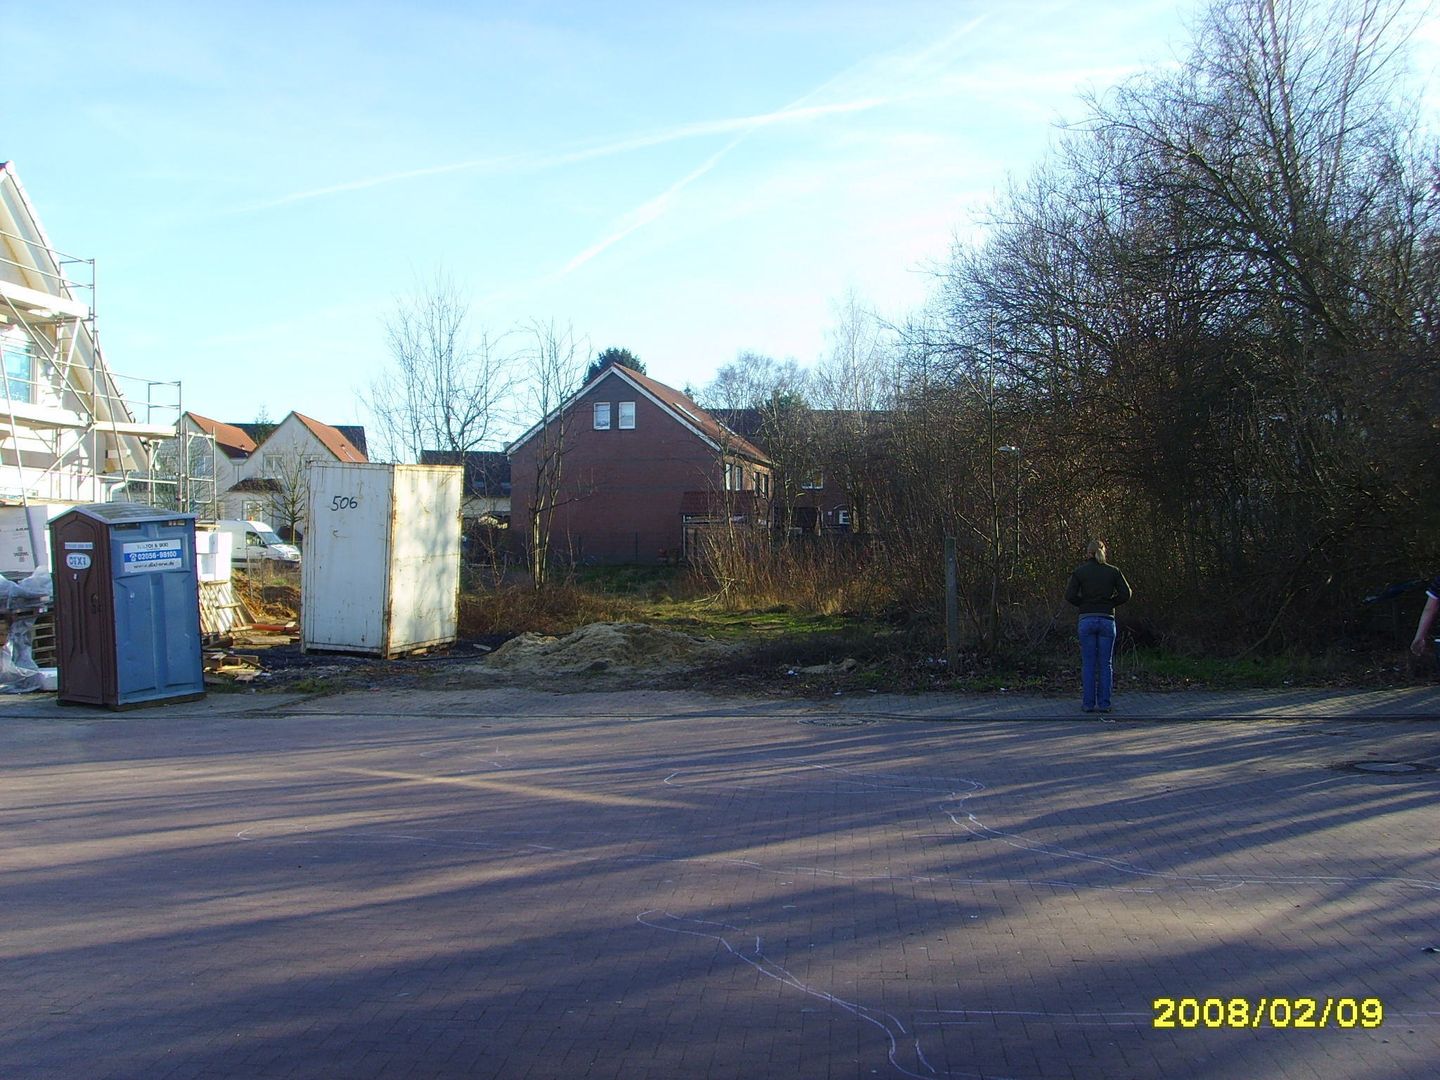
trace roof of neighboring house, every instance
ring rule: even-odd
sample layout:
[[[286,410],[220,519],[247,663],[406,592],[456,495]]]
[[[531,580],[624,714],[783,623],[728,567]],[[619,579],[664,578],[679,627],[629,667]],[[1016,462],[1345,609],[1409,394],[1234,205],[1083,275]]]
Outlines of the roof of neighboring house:
[[[334,430],[338,431],[368,462],[368,449],[366,433],[363,425],[334,425]]]
[[[763,441],[763,431],[767,414],[758,408],[748,407],[733,409],[715,409],[709,411],[718,421],[737,434],[758,444]]]
[[[363,449],[359,448],[338,428],[328,425],[294,411],[293,415],[306,426],[340,462],[367,462],[368,458]]]
[[[420,453],[420,465],[464,466],[464,489],[467,494],[489,497],[505,497],[511,494],[511,468],[508,456],[502,451],[478,451],[460,452],[425,450]]]
[[[568,409],[574,401],[585,394],[605,378],[615,375],[630,384],[679,422],[716,447],[768,465],[770,459],[764,452],[747,439],[728,428],[684,393],[619,364],[613,364],[606,367],[575,394],[566,400],[560,408]],[[527,431],[507,448],[511,453],[555,418],[553,413]]]
[[[227,424],[189,413],[190,417],[209,434],[215,435],[217,443],[225,449],[229,457],[244,457],[252,453],[279,427],[279,423],[240,422]],[[291,412],[340,462],[368,462],[364,427],[356,425],[331,426],[297,412]],[[242,453],[232,452],[232,447],[239,449]]]
[[[760,461],[768,461],[768,456],[746,438],[723,424],[684,393],[621,365],[611,365],[616,369],[625,373],[647,390],[673,412],[678,412],[712,440],[729,449]]]
[[[254,438],[240,426],[217,421],[189,411],[185,415],[198,429],[214,438],[217,446],[225,452],[228,457],[243,459],[255,450],[257,444]]]
[[[228,489],[229,492],[239,492],[273,493],[281,491],[282,487],[281,482],[274,478],[259,476],[243,478]]]

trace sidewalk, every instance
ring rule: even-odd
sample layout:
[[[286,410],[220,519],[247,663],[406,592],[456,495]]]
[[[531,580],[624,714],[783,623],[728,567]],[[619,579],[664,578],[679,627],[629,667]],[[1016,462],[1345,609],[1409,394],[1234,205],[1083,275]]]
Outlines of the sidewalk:
[[[1376,690],[1318,689],[1146,692],[1117,691],[1113,697],[1114,709],[1107,715],[1082,713],[1078,698],[1052,698],[1001,692],[983,695],[852,696],[836,700],[837,708],[863,716],[872,709],[892,718],[998,720],[1062,720],[1109,721],[1255,719],[1440,719],[1440,685]]]
[[[785,712],[833,713],[858,719],[971,720],[1069,720],[1092,722],[1313,719],[1440,719],[1440,685],[1368,690],[1313,688],[1278,690],[1115,692],[1111,714],[1083,714],[1078,699],[999,691],[987,694],[955,694],[940,692],[907,695],[850,692],[827,698],[749,697],[673,691],[723,701],[770,702]],[[260,691],[212,693],[200,701],[116,711],[80,706],[59,706],[53,693],[0,696],[0,721],[7,717],[55,718],[74,721],[123,720],[128,717],[196,717],[278,713],[294,709],[305,712],[318,703],[325,712],[343,711],[348,702],[368,713],[377,701],[385,701],[385,708],[404,713],[411,707],[423,712],[437,701],[465,701],[479,693],[524,692],[523,688],[506,686],[483,690],[421,689],[388,690],[383,687],[319,696]],[[580,695],[558,694],[559,699]]]

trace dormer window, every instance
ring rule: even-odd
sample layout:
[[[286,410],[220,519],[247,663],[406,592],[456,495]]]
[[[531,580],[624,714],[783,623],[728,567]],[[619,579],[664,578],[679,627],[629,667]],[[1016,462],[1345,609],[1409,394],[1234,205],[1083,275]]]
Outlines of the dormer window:
[[[609,430],[611,426],[611,405],[607,401],[594,404],[594,430]]]

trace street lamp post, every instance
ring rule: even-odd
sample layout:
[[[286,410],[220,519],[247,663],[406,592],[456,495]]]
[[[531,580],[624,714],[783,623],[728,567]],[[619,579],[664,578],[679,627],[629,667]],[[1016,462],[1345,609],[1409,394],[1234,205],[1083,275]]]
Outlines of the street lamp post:
[[[1022,472],[1023,450],[1015,446],[1007,445],[997,448],[998,452],[1013,455],[1014,465],[1014,481],[1012,491],[1013,525],[1013,554],[1018,565],[1020,550],[1019,538],[1020,526],[1020,491]]]

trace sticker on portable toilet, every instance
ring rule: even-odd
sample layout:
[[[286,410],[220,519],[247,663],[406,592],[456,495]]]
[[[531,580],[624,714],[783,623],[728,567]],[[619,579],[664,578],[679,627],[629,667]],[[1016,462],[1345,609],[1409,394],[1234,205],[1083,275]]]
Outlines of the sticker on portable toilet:
[[[182,545],[179,539],[147,541],[122,544],[123,574],[154,572],[181,568],[183,564],[182,553]]]
[[[81,570],[89,568],[91,564],[91,557],[86,554],[71,553],[66,556],[66,564],[70,569],[77,570]]]
[[[66,551],[77,550],[86,551],[93,550],[94,545],[93,542],[65,542],[64,546]]]

